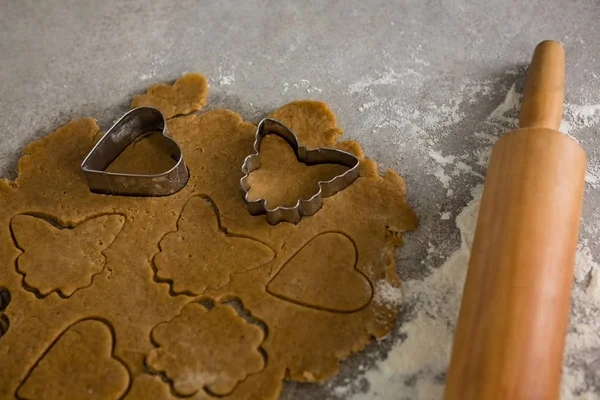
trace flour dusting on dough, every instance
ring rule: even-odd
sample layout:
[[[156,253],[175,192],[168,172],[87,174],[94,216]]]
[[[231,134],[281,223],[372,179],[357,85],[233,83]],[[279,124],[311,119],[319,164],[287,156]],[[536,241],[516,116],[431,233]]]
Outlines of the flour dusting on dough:
[[[375,294],[373,299],[376,303],[389,305],[396,306],[400,306],[404,301],[404,296],[402,288],[392,286],[386,279],[379,281],[375,284]]]

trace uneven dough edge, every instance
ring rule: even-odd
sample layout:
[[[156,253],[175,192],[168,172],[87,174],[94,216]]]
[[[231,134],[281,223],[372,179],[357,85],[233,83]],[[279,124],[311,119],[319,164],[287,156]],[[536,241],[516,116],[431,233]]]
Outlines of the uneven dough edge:
[[[305,110],[307,115],[316,111],[322,118],[310,128],[317,134],[311,134],[308,129],[300,129],[308,140],[319,146],[330,145],[351,151],[361,158],[361,179],[370,179],[376,187],[394,187],[394,198],[390,200],[404,209],[408,213],[401,229],[394,235],[390,235],[386,254],[387,268],[395,274],[396,266],[394,256],[394,249],[401,244],[401,232],[416,228],[417,223],[416,216],[406,202],[406,186],[403,179],[394,171],[390,171],[383,176],[378,175],[376,162],[365,157],[358,142],[348,141],[336,142],[343,132],[337,127],[334,114],[325,103],[304,100],[291,103],[274,112],[282,119],[286,118],[284,112],[276,113],[281,110],[293,110],[299,108]],[[26,179],[32,175],[47,172],[36,169],[35,158],[42,156],[44,152],[45,140],[67,140],[79,147],[83,154],[100,132],[95,120],[88,118],[69,123],[48,136],[27,146],[24,157],[19,161],[19,170],[20,174],[15,183],[8,181],[0,181],[0,199],[8,197],[18,186],[19,179]],[[314,373],[309,371],[289,374],[288,378],[302,381],[321,382],[337,372],[339,362],[353,353],[361,350],[370,342],[370,338],[385,336],[392,328],[392,324],[384,326],[369,323],[365,326],[365,330],[355,341],[351,347],[332,353],[337,361],[319,372]],[[285,369],[280,365],[269,365],[264,373],[272,374],[266,378],[270,383],[262,394],[269,393],[268,397],[248,397],[252,398],[276,398],[281,388],[281,378]],[[251,131],[255,126],[243,121],[239,115],[229,110],[210,111],[210,113],[218,113],[234,125],[236,131]],[[169,121],[170,126],[199,117],[194,116],[178,117]],[[239,386],[251,391],[251,380]],[[145,376],[136,374],[136,379]],[[234,394],[231,398],[242,398]],[[388,280],[394,280],[386,273]],[[215,298],[219,297],[215,292]]]

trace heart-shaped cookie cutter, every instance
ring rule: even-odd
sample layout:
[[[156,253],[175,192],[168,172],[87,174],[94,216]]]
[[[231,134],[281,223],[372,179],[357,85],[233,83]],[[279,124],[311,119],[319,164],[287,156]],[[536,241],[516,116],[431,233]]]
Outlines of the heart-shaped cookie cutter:
[[[359,177],[359,159],[352,154],[341,150],[330,148],[321,148],[309,149],[304,146],[300,146],[297,137],[289,128],[279,121],[269,118],[265,118],[258,124],[253,147],[255,153],[246,157],[242,166],[242,171],[244,175],[240,180],[240,185],[242,189],[244,200],[251,215],[266,214],[267,220],[272,226],[282,221],[287,221],[295,224],[299,222],[303,216],[310,216],[316,213],[322,206],[322,199],[333,195],[351,185]],[[342,165],[348,167],[347,171],[334,177],[330,180],[318,182],[319,190],[308,199],[299,199],[293,207],[280,206],[273,209],[268,208],[265,199],[252,200],[248,198],[250,186],[248,182],[249,174],[260,167],[259,152],[262,139],[271,133],[284,139],[292,148],[298,160],[308,165],[323,164],[328,163]]]
[[[81,168],[87,179],[91,192],[114,195],[147,196],[166,196],[177,192],[185,186],[189,178],[189,172],[185,164],[181,148],[169,135],[165,118],[159,110],[151,107],[140,107],[131,110],[121,117],[104,135],[92,149],[81,164]],[[140,174],[113,172],[106,171],[107,167],[132,143],[141,136],[154,131],[162,132],[163,147],[176,163],[173,167],[166,171],[158,174]]]

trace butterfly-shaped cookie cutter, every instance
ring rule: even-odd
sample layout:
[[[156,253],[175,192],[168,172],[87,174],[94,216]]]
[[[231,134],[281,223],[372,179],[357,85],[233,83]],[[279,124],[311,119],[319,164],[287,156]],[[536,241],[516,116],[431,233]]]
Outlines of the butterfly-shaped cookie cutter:
[[[109,129],[88,154],[82,163],[81,168],[87,179],[91,192],[114,195],[147,196],[166,196],[177,192],[185,186],[189,178],[189,172],[185,164],[181,148],[169,135],[165,118],[159,110],[151,107],[138,107],[125,114]],[[132,143],[141,136],[154,131],[162,131],[162,146],[175,162],[174,166],[164,172],[156,174],[141,174],[114,172],[105,171],[107,167]]]
[[[251,215],[266,214],[267,221],[272,225],[285,221],[297,224],[303,216],[313,216],[322,206],[322,199],[333,195],[351,185],[359,177],[359,159],[352,154],[341,150],[330,148],[319,148],[309,149],[304,146],[300,146],[296,135],[284,124],[274,119],[265,118],[258,124],[253,147],[255,153],[246,157],[242,166],[242,171],[244,175],[240,180],[240,185],[242,189],[244,200]],[[329,180],[318,182],[319,190],[309,198],[298,200],[293,207],[280,206],[275,208],[269,208],[265,199],[252,200],[248,198],[250,186],[248,180],[250,173],[260,168],[259,152],[262,139],[271,133],[284,139],[292,148],[298,160],[308,165],[323,164],[336,164],[345,166],[349,169]]]

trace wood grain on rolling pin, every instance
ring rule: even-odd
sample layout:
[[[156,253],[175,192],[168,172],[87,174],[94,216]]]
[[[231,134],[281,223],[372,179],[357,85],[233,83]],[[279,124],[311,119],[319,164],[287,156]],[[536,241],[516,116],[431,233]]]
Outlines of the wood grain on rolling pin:
[[[564,84],[564,52],[560,43],[548,41],[537,46],[529,72],[520,117],[521,129],[506,135],[494,145],[488,169],[455,338],[445,397],[452,400],[523,399],[557,399],[559,393],[564,344],[570,308],[570,294],[582,203],[586,165],[585,153],[575,140],[557,131],[562,115]]]

